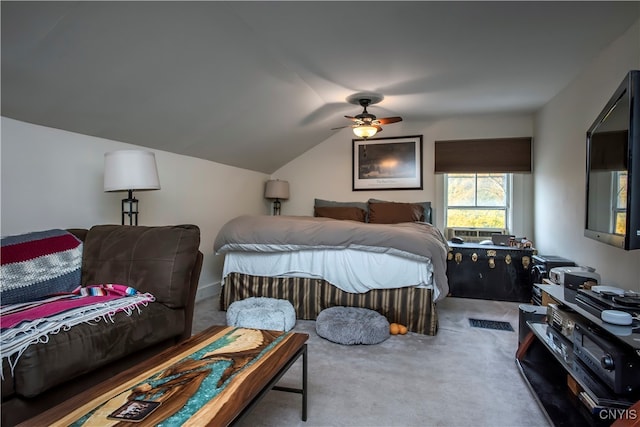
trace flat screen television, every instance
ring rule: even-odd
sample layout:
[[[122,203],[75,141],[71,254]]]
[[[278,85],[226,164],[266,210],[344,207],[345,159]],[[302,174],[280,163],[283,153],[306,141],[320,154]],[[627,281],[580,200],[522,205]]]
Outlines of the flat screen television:
[[[627,75],[587,132],[586,193],[586,201],[585,236],[627,250],[640,249],[640,76],[640,70],[632,70]]]

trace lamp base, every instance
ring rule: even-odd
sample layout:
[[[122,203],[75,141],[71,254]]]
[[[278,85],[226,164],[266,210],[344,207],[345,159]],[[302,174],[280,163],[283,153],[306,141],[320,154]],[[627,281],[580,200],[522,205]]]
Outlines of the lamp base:
[[[138,225],[138,199],[133,198],[133,194],[132,190],[128,190],[128,196],[126,199],[122,199],[122,225],[125,225],[125,216],[129,217],[129,225]]]
[[[281,212],[281,201],[280,203],[279,199],[275,199],[274,203],[273,204],[273,215],[275,216],[279,216]]]

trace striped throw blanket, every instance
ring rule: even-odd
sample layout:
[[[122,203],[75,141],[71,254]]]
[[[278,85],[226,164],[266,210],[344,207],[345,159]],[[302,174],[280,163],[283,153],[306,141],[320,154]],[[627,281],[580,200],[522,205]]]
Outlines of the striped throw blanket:
[[[54,229],[18,235],[2,237],[1,242],[0,282],[1,304],[12,304],[33,301],[56,293],[73,291],[81,282],[82,250],[83,246],[81,241],[72,234],[64,230]]]
[[[125,312],[130,316],[136,309],[139,313],[142,307],[155,300],[152,294],[138,292],[133,288],[116,284],[107,284],[84,287],[78,287],[74,292],[55,296],[42,300],[24,303],[5,305],[0,306],[0,359],[7,359],[12,373],[21,355],[31,344],[44,343],[48,342],[49,336],[69,329],[74,326],[83,323],[94,323],[101,320],[113,322],[113,315],[118,312]]]

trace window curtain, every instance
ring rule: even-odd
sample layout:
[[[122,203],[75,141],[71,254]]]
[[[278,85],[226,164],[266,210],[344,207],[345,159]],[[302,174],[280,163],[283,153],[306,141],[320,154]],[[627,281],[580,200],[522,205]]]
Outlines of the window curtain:
[[[520,137],[518,138],[482,139],[435,141],[435,173],[531,173],[532,169],[531,152],[532,137]]]

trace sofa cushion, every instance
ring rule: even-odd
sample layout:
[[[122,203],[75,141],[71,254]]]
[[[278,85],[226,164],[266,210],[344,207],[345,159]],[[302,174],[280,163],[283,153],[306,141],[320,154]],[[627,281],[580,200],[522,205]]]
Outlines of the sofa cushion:
[[[88,232],[84,244],[82,280],[83,286],[105,283],[118,283],[133,287],[141,292],[148,292],[154,295],[157,301],[173,308],[181,308],[187,304],[191,275],[198,256],[200,240],[200,229],[194,225],[161,226],[155,227],[108,225],[93,226]]]
[[[175,310],[156,302],[131,313],[118,312],[113,317],[114,322],[102,320],[92,324],[81,324],[55,334],[50,334],[47,343],[41,343],[29,346],[20,357],[13,373],[15,393],[24,397],[34,397],[52,387],[82,374],[99,368],[111,362],[122,358],[139,350],[174,337],[183,331],[185,320],[183,310]],[[11,388],[3,386],[3,398],[5,391],[9,392]],[[5,382],[11,374],[5,372]]]
[[[64,230],[53,229],[5,237],[1,239],[2,254],[0,272],[0,287],[2,304],[17,304],[37,300],[56,293],[71,292],[81,284],[82,242],[72,234]]]
[[[11,368],[9,362],[6,358],[2,358],[2,372],[3,378],[1,382],[2,386],[1,387],[1,394],[2,400],[6,400],[6,398],[12,396],[15,392],[14,383],[11,377]]]

